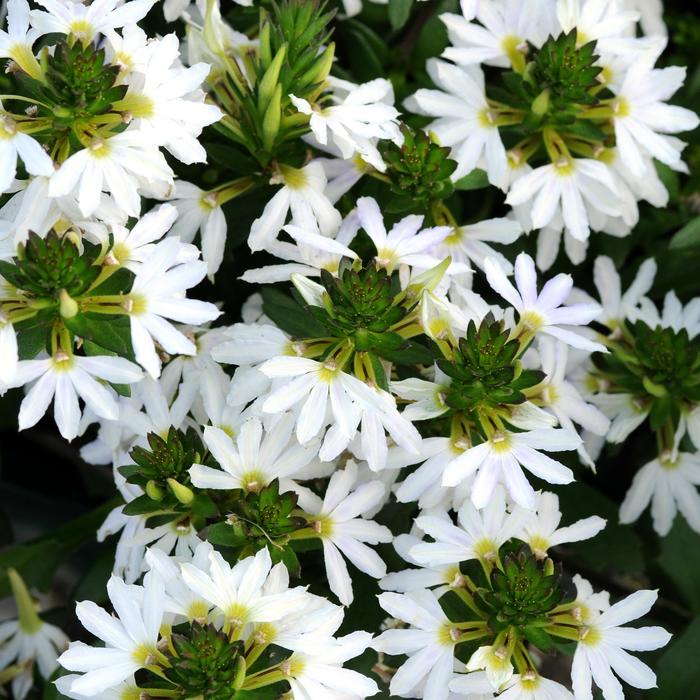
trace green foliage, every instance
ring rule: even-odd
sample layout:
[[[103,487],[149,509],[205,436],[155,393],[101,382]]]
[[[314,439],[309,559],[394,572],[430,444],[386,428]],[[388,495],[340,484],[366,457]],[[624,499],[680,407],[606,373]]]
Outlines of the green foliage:
[[[577,48],[577,31],[574,29],[567,34],[563,33],[555,38],[550,36],[540,49],[531,48],[534,52],[534,58],[527,68],[524,81],[526,93],[534,100],[545,90],[549,91],[549,105],[555,119],[561,120],[563,112],[569,111],[576,105],[582,104],[589,105],[594,104],[598,101],[593,91],[599,84],[597,79],[602,70],[601,66],[595,65],[599,57],[595,54],[596,42],[589,42]]]
[[[630,327],[626,327],[622,339],[609,354],[596,356],[595,360],[600,376],[611,384],[610,391],[619,391],[631,394],[640,406],[649,411],[651,428],[656,431],[668,421],[677,426],[683,406],[692,405],[700,401],[700,340],[690,338],[686,329],[675,330],[671,327],[650,327],[640,319]]]
[[[181,625],[171,638],[172,646],[168,659],[170,665],[164,672],[166,683],[152,674],[142,682],[142,687],[163,687],[176,692],[174,696],[183,700],[200,697],[210,700],[233,700],[245,679],[246,669],[244,645],[242,641],[230,641],[227,635],[217,629],[211,624],[203,625],[195,622],[190,625]]]
[[[52,54],[47,54],[45,72],[46,83],[40,89],[41,100],[54,106],[55,127],[58,129],[70,127],[76,119],[84,119],[109,112],[113,104],[124,97],[127,91],[127,85],[118,85],[119,66],[107,64],[104,48],[97,49],[92,43],[75,42],[71,44],[64,40],[57,44]]]
[[[367,334],[380,334],[381,338],[374,338],[380,342],[385,332],[405,316],[406,310],[396,304],[400,286],[397,274],[391,275],[384,269],[370,263],[357,270],[347,267],[342,270],[339,277],[335,277],[325,270],[321,271],[321,282],[328,294],[330,301],[326,308],[314,307],[310,309],[316,318],[322,322],[334,337],[355,337],[361,346],[359,349],[370,349],[366,345],[371,341]]]
[[[546,650],[550,647],[547,634],[538,630],[548,624],[547,615],[564,601],[564,591],[560,588],[561,566],[556,571],[551,560],[539,561],[529,550],[528,546],[523,546],[519,552],[505,556],[502,570],[495,568],[491,572],[490,589],[482,588],[476,590],[476,603],[488,614],[490,627],[497,632],[513,627],[536,645]]]
[[[189,474],[190,467],[196,463],[205,463],[211,459],[197,432],[192,428],[182,431],[171,426],[165,439],[154,432],[147,435],[148,448],[137,446],[131,450],[130,455],[135,464],[120,467],[120,471],[129,483],[135,484],[144,489],[147,498],[153,502],[152,510],[173,509],[181,510],[190,504],[195,497]]]
[[[98,277],[101,269],[96,263],[100,248],[84,241],[82,254],[74,241],[68,236],[60,236],[52,230],[44,239],[30,232],[25,248],[12,262],[0,261],[0,274],[11,284],[33,298],[46,298],[58,301],[59,292],[65,289],[72,298],[85,293]]]
[[[386,141],[382,150],[382,155],[387,167],[387,175],[391,182],[392,192],[397,196],[392,206],[392,211],[403,211],[414,209],[421,211],[429,210],[431,202],[449,197],[454,191],[455,187],[450,177],[457,167],[457,163],[449,158],[450,148],[441,146],[431,141],[430,137],[423,130],[413,130],[402,123],[401,130],[404,138],[402,146],[398,146],[392,142]]]
[[[240,491],[227,500],[228,515],[225,522],[216,524],[210,527],[207,533],[207,539],[216,544],[239,548],[238,558],[248,556],[265,547],[269,550],[273,563],[284,562],[291,574],[299,574],[299,563],[291,544],[290,535],[306,525],[306,520],[296,514],[298,495],[293,492],[279,493],[279,482],[276,478],[273,482],[257,491],[251,491],[247,493]]]
[[[487,317],[477,327],[474,321],[470,321],[465,338],[459,339],[459,351],[455,353],[452,360],[442,358],[438,360],[438,367],[453,380],[445,393],[445,403],[454,410],[473,412],[479,407],[497,407],[503,404],[518,404],[526,400],[523,391],[538,384],[545,376],[539,371],[522,369],[517,357],[520,353],[520,346],[517,340],[509,340],[509,331],[505,329],[503,322]]]

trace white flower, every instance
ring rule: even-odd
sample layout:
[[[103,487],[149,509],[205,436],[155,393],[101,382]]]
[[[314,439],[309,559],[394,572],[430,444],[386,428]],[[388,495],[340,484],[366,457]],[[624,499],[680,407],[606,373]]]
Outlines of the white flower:
[[[475,671],[484,670],[486,677],[494,690],[500,688],[512,678],[514,671],[511,660],[511,656],[506,647],[493,645],[480,646],[471,656],[466,666],[468,671]]]
[[[647,259],[640,265],[632,282],[626,291],[622,294],[620,277],[613,261],[608,256],[597,256],[594,265],[594,282],[599,293],[602,312],[596,320],[604,324],[614,331],[623,320],[636,320],[637,308],[640,299],[650,290],[653,283],[657,268],[656,261],[652,258]]]
[[[543,454],[537,450],[560,451],[576,449],[582,440],[573,432],[561,429],[538,429],[520,433],[498,432],[486,441],[467,450],[450,462],[443,474],[442,483],[446,486],[455,486],[476,472],[476,477],[472,487],[471,500],[477,508],[483,508],[490,500],[497,483],[503,483],[512,499],[525,508],[532,510],[535,505],[535,492],[522,471],[523,466],[537,477],[554,484],[565,484],[573,481],[573,474],[569,468]]]
[[[136,544],[134,538],[146,528],[146,516],[131,516],[123,513],[124,505],[118,505],[109,512],[97,532],[97,542],[104,542],[106,538],[117,533],[121,533],[116,549],[112,573],[130,583],[135,582],[141,574],[145,548],[145,544]],[[113,474],[116,488],[126,504],[144,494],[143,490],[137,485],[128,483],[123,475],[115,468]],[[120,465],[128,462],[127,454],[116,454],[114,463]]]
[[[411,534],[402,534],[395,537],[392,544],[395,550],[403,560],[420,568],[407,568],[400,571],[389,573],[379,581],[379,586],[384,590],[395,591],[403,593],[425,588],[432,588],[436,586],[447,586],[460,585],[463,580],[459,567],[452,564],[429,566],[421,565],[411,553],[415,546],[422,543],[421,537]],[[451,523],[446,513],[442,511],[441,516]]]
[[[333,206],[324,193],[326,185],[326,176],[320,163],[313,161],[300,170],[286,166],[280,169],[279,175],[274,177],[271,183],[283,185],[267,203],[261,215],[253,222],[247,243],[253,251],[264,249],[274,242],[285,223],[291,209],[291,223],[299,227],[303,230],[318,231],[326,237],[335,233],[341,224],[341,215]]]
[[[136,274],[129,296],[131,335],[136,359],[152,377],[159,377],[161,363],[155,348],[154,339],[169,353],[191,355],[196,354],[196,348],[193,342],[184,335],[165,319],[170,319],[184,323],[201,324],[219,317],[220,312],[213,304],[197,300],[184,298],[184,291],[197,284],[206,275],[206,264],[197,260],[177,265],[181,242],[175,238],[166,238],[153,248],[150,258],[143,263]]]
[[[52,176],[49,186],[49,194],[52,198],[75,193],[83,216],[90,216],[98,207],[103,190],[109,192],[119,207],[130,216],[138,216],[141,204],[139,191],[142,186],[170,186],[173,179],[173,173],[161,152],[139,131],[131,129],[105,139],[95,138],[89,146],[70,156]],[[70,5],[83,7],[77,4]]]
[[[304,590],[300,588],[292,589],[276,594],[265,594],[263,586],[270,572],[271,562],[267,548],[263,548],[254,556],[239,561],[232,566],[225,561],[219,552],[213,550],[209,555],[209,571],[207,572],[190,563],[181,564],[182,578],[192,591],[217,608],[219,618],[223,617],[224,629],[228,631],[241,630],[249,623],[272,622],[280,619],[304,596]]]
[[[12,324],[8,322],[0,311],[0,393],[4,393],[6,386],[11,384],[14,380],[16,375],[18,364],[18,355],[17,336]]]
[[[667,32],[666,26],[663,20],[664,9],[662,0],[625,0],[625,4],[632,9],[636,10],[640,16],[640,23],[644,34],[651,35],[666,36]]]
[[[657,597],[656,591],[642,590],[630,595],[605,611],[593,622],[582,628],[580,639],[575,652],[572,669],[573,690],[576,700],[592,700],[591,684],[593,680],[601,690],[605,700],[624,700],[624,691],[613,671],[629,685],[643,689],[653,688],[656,684],[656,676],[648,666],[627,652],[630,651],[649,651],[665,646],[672,636],[661,627],[632,628],[621,626],[649,612]]]
[[[631,64],[613,103],[616,145],[621,158],[633,175],[642,178],[650,165],[643,155],[648,154],[674,169],[685,169],[680,154],[685,144],[665,135],[696,129],[700,121],[697,115],[689,109],[665,103],[684,83],[686,72],[685,67],[673,66],[662,69],[654,69],[649,60],[637,60]]]
[[[117,0],[96,0],[89,5],[78,2],[64,2],[60,0],[37,0],[47,11],[35,10],[30,11],[32,25],[40,36],[45,34],[54,33],[68,34],[86,42],[92,41],[99,34],[129,24],[134,24],[143,19],[157,0],[128,0],[122,4]]]
[[[473,559],[481,560],[490,564],[497,559],[501,545],[519,533],[532,516],[531,512],[517,506],[508,513],[505,500],[505,490],[501,487],[497,487],[488,503],[483,510],[479,510],[467,499],[458,512],[459,527],[452,524],[448,518],[431,515],[422,515],[416,519],[416,525],[436,542],[423,542],[410,549],[410,555],[420,564],[434,566],[445,564],[454,564]]]
[[[665,454],[658,457],[645,465],[637,472],[620,508],[620,523],[634,523],[650,503],[654,529],[661,536],[666,536],[670,530],[678,509],[695,532],[700,532],[700,498],[697,488],[700,483],[700,455],[681,452],[675,457]]]
[[[290,95],[291,101],[299,111],[310,116],[310,127],[315,137],[321,145],[327,145],[330,140],[338,149],[345,160],[356,154],[379,171],[384,171],[386,167],[374,142],[375,139],[390,139],[397,142],[402,138],[397,123],[398,111],[386,101],[393,103],[393,90],[391,82],[383,78],[378,78],[367,83],[356,85],[336,80],[331,83],[331,88],[338,88],[347,94],[342,98],[334,93],[330,106],[312,106],[307,100]]]
[[[504,190],[507,183],[507,161],[505,148],[501,139],[495,117],[485,96],[483,74],[479,68],[465,68],[431,58],[427,64],[427,70],[433,81],[442,90],[420,89],[404,103],[406,108],[415,113],[438,118],[426,128],[435,134],[441,145],[452,148],[451,156],[459,165],[451,177],[456,180],[471,172],[483,157],[485,161],[484,167],[492,184]]]
[[[11,679],[12,695],[17,700],[24,700],[33,685],[33,672],[36,664],[43,679],[48,679],[58,667],[57,659],[58,653],[68,647],[69,639],[59,628],[43,621],[38,615],[32,598],[23,580],[14,569],[8,569],[7,573],[18,610],[18,619],[0,622],[0,669],[6,670],[15,665],[23,668]]]
[[[103,380],[117,384],[132,384],[139,381],[143,375],[139,368],[124,358],[105,356],[70,356],[60,350],[52,357],[44,359],[20,361],[12,386],[19,386],[37,380],[29,390],[21,405],[18,419],[20,430],[33,427],[45,413],[50,403],[54,400],[54,417],[62,436],[70,441],[78,435],[81,412],[78,401],[79,396],[93,412],[103,418],[115,420],[119,417],[119,409],[113,393],[97,380]]]
[[[443,56],[459,64],[468,65],[482,63],[507,68],[513,64],[524,65],[524,52],[529,41],[538,47],[546,38],[548,33],[553,30],[547,21],[552,13],[550,3],[532,0],[525,6],[517,0],[503,0],[496,2],[492,0],[480,1],[475,3],[462,3],[463,16],[447,13],[439,16],[447,27],[449,39],[455,45],[444,50]],[[480,24],[471,21],[476,16]],[[470,12],[464,11],[469,6]]]
[[[439,264],[443,260],[427,253],[431,248],[441,242],[450,232],[449,227],[434,227],[422,229],[423,217],[414,215],[404,217],[394,225],[387,234],[382,214],[377,201],[369,197],[362,197],[357,200],[356,209],[358,221],[374,244],[377,252],[375,258],[378,265],[386,268],[389,274],[398,268],[409,266],[420,269],[426,269]]]
[[[560,684],[544,677],[531,670],[529,670],[522,674],[516,674],[508,681],[504,690],[497,696],[501,700],[574,700],[571,692]],[[459,681],[453,681],[450,687],[456,691],[460,690]]]
[[[605,437],[609,443],[621,443],[644,421],[652,405],[627,393],[598,393],[590,396],[590,401],[597,405],[604,414],[611,420],[610,427]]]
[[[32,47],[38,36],[37,30],[29,28],[29,16],[30,12],[27,0],[10,0],[6,3],[7,13],[7,31],[0,30],[0,58],[8,58],[16,63],[33,78],[41,80],[41,70],[32,50]]]
[[[170,235],[176,236],[186,242],[191,242],[198,230],[200,234],[202,257],[207,264],[207,273],[211,280],[218,270],[223,259],[227,233],[227,224],[223,210],[217,203],[215,194],[204,191],[195,185],[181,180],[177,180],[171,202],[177,208],[178,216]]]
[[[167,596],[164,604],[166,612],[178,616],[174,622],[178,622],[182,619],[190,621],[207,619],[212,603],[207,600],[190,588],[183,579],[179,565],[184,560],[180,557],[170,557],[165,551],[155,548],[149,548],[145,554],[145,563],[147,567],[158,575],[163,582]],[[209,571],[209,557],[213,549],[211,544],[205,541],[198,544],[191,555],[187,560],[192,566],[205,572]]]
[[[136,272],[142,263],[150,257],[153,252],[156,242],[162,238],[171,227],[177,216],[177,210],[172,205],[164,204],[148,212],[137,221],[131,229],[119,224],[112,224],[111,231],[113,244],[109,252],[110,261],[124,266]],[[179,262],[198,259],[199,251],[193,246],[183,244],[180,249],[178,257]],[[106,229],[103,233],[92,235],[88,232],[88,238],[95,238],[101,243],[108,244],[109,238]]]
[[[564,157],[557,162],[541,166],[517,179],[512,185],[505,202],[516,208],[529,202],[532,227],[537,229],[545,227],[560,216],[566,230],[577,240],[584,241],[589,237],[591,216],[595,214],[615,217],[621,214],[620,203],[615,182],[607,165],[594,159]]]
[[[221,465],[221,469],[216,469],[200,464],[193,464],[189,471],[193,484],[199,488],[232,490],[241,489],[256,492],[277,478],[284,480],[292,477],[316,456],[318,446],[313,443],[304,448],[291,438],[295,419],[291,414],[283,414],[270,430],[264,431],[261,421],[256,418],[250,418],[240,428],[235,441],[219,428],[211,426],[204,427],[203,440],[217,462]]]
[[[378,651],[393,655],[408,655],[408,659],[398,669],[391,679],[390,689],[392,696],[414,697],[418,695],[426,700],[447,700],[449,694],[448,685],[453,674],[454,658],[454,647],[461,632],[453,627],[441,607],[435,593],[427,590],[418,590],[403,594],[386,592],[379,595],[378,599],[380,606],[393,617],[410,625],[409,629],[389,629],[374,639],[372,646]]]
[[[556,12],[562,31],[567,34],[576,28],[579,46],[595,40],[597,54],[616,53],[624,51],[624,47],[629,43],[624,40],[634,31],[634,25],[639,16],[636,12],[627,10],[620,2],[600,2],[596,0],[558,0],[556,7]]]
[[[606,591],[595,592],[590,582],[579,575],[575,574],[572,579],[576,589],[576,595],[575,606],[571,614],[579,621],[587,624],[598,619],[601,613],[610,608],[610,594]]]
[[[560,326],[565,325],[578,326],[586,324],[597,317],[601,307],[593,303],[584,303],[562,306],[574,286],[571,276],[562,273],[547,281],[540,292],[537,291],[537,276],[532,258],[523,252],[516,257],[515,270],[516,289],[496,262],[489,259],[485,260],[485,269],[489,285],[516,309],[519,315],[519,323],[533,333],[541,333],[552,336],[571,346],[590,351],[608,352],[603,346]]]
[[[456,700],[465,696],[470,700],[494,700],[493,687],[485,672],[481,671],[475,671],[468,673],[455,675],[449,685],[449,687],[453,694],[450,696],[451,700]]]
[[[420,436],[412,425],[398,414],[393,397],[386,392],[373,389],[355,377],[338,369],[332,361],[320,362],[306,358],[285,356],[271,359],[261,365],[259,370],[270,378],[292,378],[274,390],[264,401],[262,409],[266,413],[279,413],[301,404],[296,420],[296,436],[303,446],[331,423],[318,458],[325,462],[333,459],[345,449],[356,433],[358,425],[362,419],[363,451],[375,469],[383,469],[386,456],[385,427],[396,441],[415,453],[420,443]]]
[[[519,539],[527,543],[534,554],[541,559],[547,555],[549,549],[562,544],[590,539],[604,529],[606,521],[598,516],[592,516],[578,521],[567,527],[559,527],[562,515],[559,509],[559,499],[556,494],[548,492],[542,492],[537,495],[536,512],[533,517],[526,522],[522,530],[515,535]]]
[[[16,123],[10,116],[0,113],[0,193],[7,191],[15,178],[18,158],[22,161],[26,169],[30,174],[40,176],[51,176],[54,172],[53,160],[35,139],[19,130]],[[0,111],[3,107],[0,103]]]
[[[523,232],[522,226],[517,220],[509,218],[493,218],[472,224],[456,227],[451,230],[450,234],[437,244],[432,252],[440,259],[450,256],[454,263],[462,263],[467,265],[472,262],[478,267],[483,269],[485,260],[490,258],[496,260],[508,275],[512,273],[512,265],[505,256],[495,250],[490,244],[495,243],[506,245],[513,243]],[[471,276],[470,271],[456,277],[456,281],[471,287]]]
[[[134,678],[130,678],[105,690],[101,691],[99,696],[100,700],[130,700],[139,696],[140,690],[137,685]],[[75,692],[71,690],[72,685],[76,680],[80,678],[80,674],[69,674],[55,679],[54,684],[60,693],[65,696],[74,700],[86,700],[93,696]]]
[[[84,673],[70,684],[70,691],[92,697],[102,697],[102,692],[129,678],[138,670],[148,664],[151,654],[155,654],[163,615],[164,589],[162,581],[153,573],[145,577],[144,587],[126,584],[120,579],[112,575],[107,585],[108,594],[117,616],[116,618],[90,600],[77,603],[76,614],[85,629],[105,643],[105,647],[93,648],[81,642],[74,642],[59,659],[59,663],[66,669]]]
[[[134,119],[134,127],[143,133],[148,140],[165,147],[172,155],[185,164],[202,163],[207,162],[207,153],[197,139],[204,127],[213,124],[222,117],[222,112],[216,105],[204,103],[204,93],[199,89],[211,68],[207,63],[198,63],[186,68],[179,64],[179,40],[175,34],[170,34],[148,44],[148,59],[141,73],[130,76],[128,93],[119,105],[130,112]]]
[[[568,348],[561,341],[543,338],[539,346],[542,370],[547,374],[541,396],[545,406],[555,415],[561,427],[576,432],[574,421],[595,435],[605,436],[610,428],[610,420],[597,408],[583,399],[575,386],[566,379]],[[578,449],[581,460],[593,469],[595,464],[582,445]]]
[[[129,24],[122,27],[121,35],[112,29],[105,32],[106,41],[104,45],[106,57],[111,64],[118,65],[127,75],[132,72],[144,73],[150,54],[149,47],[152,41],[143,29],[136,24]]]
[[[312,526],[322,540],[326,570],[330,588],[344,605],[349,605],[353,600],[352,582],[341,552],[361,571],[376,578],[382,578],[386,573],[386,566],[379,556],[364,543],[376,544],[393,540],[389,529],[373,521],[358,517],[372,509],[384,497],[385,487],[380,481],[372,481],[357,485],[357,465],[349,460],[344,470],[335,472],[330,478],[323,501],[311,492],[301,492],[300,505],[313,517]]]
[[[361,654],[367,649],[371,641],[371,634],[364,632],[354,632],[343,637],[314,639],[308,653],[298,652],[283,664],[283,669],[291,688],[291,693],[294,700],[324,700],[328,698],[342,698],[346,700],[362,700],[377,693],[379,689],[375,681],[353,670],[342,668],[344,662]]]

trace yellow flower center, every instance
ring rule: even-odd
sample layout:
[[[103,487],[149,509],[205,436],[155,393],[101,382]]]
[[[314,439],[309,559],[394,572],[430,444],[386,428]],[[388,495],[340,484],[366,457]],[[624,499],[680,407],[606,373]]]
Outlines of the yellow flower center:
[[[92,39],[96,32],[95,28],[84,18],[72,20],[69,26],[69,33],[81,39],[90,40]]]

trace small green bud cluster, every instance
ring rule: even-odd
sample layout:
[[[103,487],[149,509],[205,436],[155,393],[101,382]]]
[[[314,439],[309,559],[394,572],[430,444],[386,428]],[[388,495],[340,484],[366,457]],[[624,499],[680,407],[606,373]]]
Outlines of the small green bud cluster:
[[[290,94],[315,103],[323,90],[333,61],[334,45],[328,42],[330,35],[329,25],[335,11],[326,11],[324,2],[295,0],[273,4],[270,12],[260,11],[259,45],[239,58],[230,55],[230,49],[224,46],[213,28],[221,20],[214,16],[215,9],[211,2],[206,18],[203,38],[208,47],[220,59],[220,69],[210,75],[209,81],[215,100],[227,114],[218,127],[221,132],[240,145],[264,168],[271,169],[273,159],[299,160],[298,145],[300,136],[308,130],[309,117],[298,112],[291,102]]]
[[[337,277],[324,270],[321,274],[320,304],[306,304],[297,293],[295,303],[291,303],[296,312],[290,316],[290,299],[281,304],[273,293],[265,295],[265,312],[280,327],[293,335],[296,346],[305,356],[325,362],[332,371],[345,369],[358,377],[384,389],[388,389],[388,377],[382,361],[408,365],[432,363],[433,353],[424,345],[411,339],[423,333],[419,318],[418,301],[422,291],[437,283],[449,261],[438,266],[404,289],[400,288],[399,271],[390,272],[379,259],[368,261],[342,259]]]
[[[633,323],[622,322],[616,332],[607,339],[610,353],[593,355],[594,367],[593,376],[608,394],[626,394],[639,411],[647,413],[651,429],[657,432],[660,450],[673,449],[675,434],[682,416],[700,404],[700,340],[696,337],[691,338],[685,328],[675,329],[671,327],[651,326],[640,319]]]
[[[548,653],[558,644],[579,640],[588,630],[583,613],[574,598],[571,587],[564,579],[561,566],[548,557],[537,558],[526,545],[514,539],[504,543],[500,549],[480,558],[479,563],[472,561],[462,563],[449,588],[440,598],[440,603],[450,621],[445,632],[456,645],[455,656],[466,662],[478,649],[486,647],[493,658],[491,663],[507,668],[514,664],[521,674],[538,674],[532,652]]]
[[[433,202],[445,199],[454,193],[454,186],[451,177],[457,166],[456,162],[449,158],[450,148],[440,146],[432,141],[429,135],[422,130],[415,130],[402,123],[403,144],[399,146],[390,141],[382,142],[382,156],[387,166],[386,174],[390,181],[391,191],[397,196],[392,203],[392,211],[400,212],[413,211],[430,211]]]
[[[56,163],[60,164],[75,152],[88,147],[95,147],[111,136],[122,131],[134,116],[133,108],[126,95],[128,86],[120,83],[121,66],[108,62],[104,48],[99,48],[92,42],[79,41],[73,36],[56,36],[56,44],[43,48],[36,66],[23,66],[24,70],[12,74],[15,94],[6,96],[3,102],[3,110],[19,130],[29,132],[41,143]]]
[[[267,546],[273,563],[283,562],[291,574],[298,575],[300,571],[300,564],[292,545],[292,534],[307,526],[307,520],[300,514],[304,512],[297,508],[298,495],[293,492],[279,493],[279,482],[276,478],[273,482],[257,491],[251,491],[230,499],[227,504],[230,509],[224,521],[213,524],[207,529],[207,540],[214,544],[237,549],[239,558],[244,558]]]
[[[11,261],[0,261],[0,278],[4,283],[4,290],[0,304],[0,312],[5,321],[13,324],[18,336],[19,359],[31,359],[44,350],[53,356],[59,351],[70,357],[79,344],[87,355],[117,354],[133,360],[128,314],[132,305],[129,295],[135,276],[126,268],[110,264],[105,249],[82,239],[69,230],[62,234],[52,231],[44,238],[30,232],[27,242]],[[128,386],[115,389],[128,395]]]
[[[615,144],[612,118],[621,106],[606,87],[606,74],[598,64],[595,41],[581,44],[575,28],[556,37],[550,36],[539,49],[529,43],[524,52],[515,46],[509,54],[514,69],[502,74],[502,85],[489,85],[487,89],[489,100],[489,119],[501,129],[509,142],[511,155],[521,161],[542,163],[543,155],[560,168],[567,166],[573,156],[588,158],[598,157]]]

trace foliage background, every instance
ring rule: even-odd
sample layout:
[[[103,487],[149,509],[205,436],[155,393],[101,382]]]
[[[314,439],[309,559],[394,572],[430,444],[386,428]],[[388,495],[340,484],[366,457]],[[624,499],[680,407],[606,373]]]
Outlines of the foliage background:
[[[91,433],[69,445],[59,436],[50,416],[28,432],[17,433],[17,412],[22,393],[15,389],[0,401],[0,599],[9,593],[4,569],[12,565],[38,590],[49,591],[47,621],[63,625],[72,639],[82,634],[72,612],[75,601],[87,598],[100,602],[106,601],[105,583],[112,565],[115,541],[97,545],[93,534],[110,508],[117,504],[110,469],[83,463],[78,446],[91,438]],[[645,693],[627,688],[627,698],[656,700],[700,700],[700,538],[679,517],[667,538],[659,539],[653,531],[648,512],[632,527],[617,523],[617,510],[636,470],[656,455],[653,435],[638,430],[621,446],[607,445],[594,475],[572,458],[568,464],[575,470],[577,483],[558,488],[565,524],[596,513],[608,519],[607,528],[593,540],[558,549],[558,558],[616,599],[638,588],[659,588],[659,600],[650,622],[666,626],[675,636],[668,647],[645,658],[657,672],[659,689]],[[647,257],[654,256],[660,269],[650,296],[658,303],[673,288],[684,303],[700,293],[700,128],[689,134],[685,157],[691,175],[682,177],[665,168],[660,173],[671,195],[668,209],[658,210],[642,202],[640,222],[631,235],[622,239],[594,233],[586,262],[574,269],[562,253],[549,273],[572,272],[577,285],[592,293],[592,262],[599,253],[613,258],[625,284]],[[428,1],[390,0],[388,7],[366,3],[361,16],[334,21],[338,61],[334,74],[360,83],[382,75],[393,80],[397,106],[418,87],[430,85],[424,69],[426,58],[439,55],[448,41],[438,14],[458,10],[457,0]],[[244,243],[251,224],[273,192],[262,189],[225,204],[229,235],[224,261],[213,285],[207,281],[198,288],[198,295],[213,301],[224,300],[225,324],[239,319],[241,304],[255,289],[237,279],[245,269],[265,264],[265,253],[252,255]],[[663,65],[688,65],[688,81],[673,101],[700,113],[700,8],[685,0],[673,0],[665,4],[670,46],[662,57]],[[203,140],[211,158],[208,166],[191,168],[170,162],[181,177],[206,187],[247,172],[242,151],[216,142],[212,131]],[[469,178],[477,188],[460,190],[446,202],[462,224],[504,214],[503,195],[493,187],[480,188],[480,178]],[[376,582],[352,568],[356,596],[346,616],[345,628],[378,631],[385,615],[375,602]],[[414,514],[411,504],[389,504],[377,519],[397,534],[408,531]],[[338,206],[344,214],[352,207],[351,197],[374,195],[391,218],[391,194],[366,177]],[[323,567],[312,551],[303,557],[303,580],[317,593],[324,593]],[[223,0],[231,25],[243,31],[256,26],[257,8],[241,8]],[[143,23],[148,35],[173,31],[156,6]],[[511,260],[520,249],[535,253],[535,235],[520,239],[504,252]],[[379,548],[391,571],[404,566],[388,544]],[[368,672],[377,658],[370,650],[349,665]],[[13,615],[11,599],[0,602],[0,620]],[[566,682],[567,668],[548,669],[548,676]],[[43,699],[58,698],[52,685],[47,685]],[[421,118],[407,117],[413,126],[422,126]],[[380,698],[391,697],[384,685]]]

